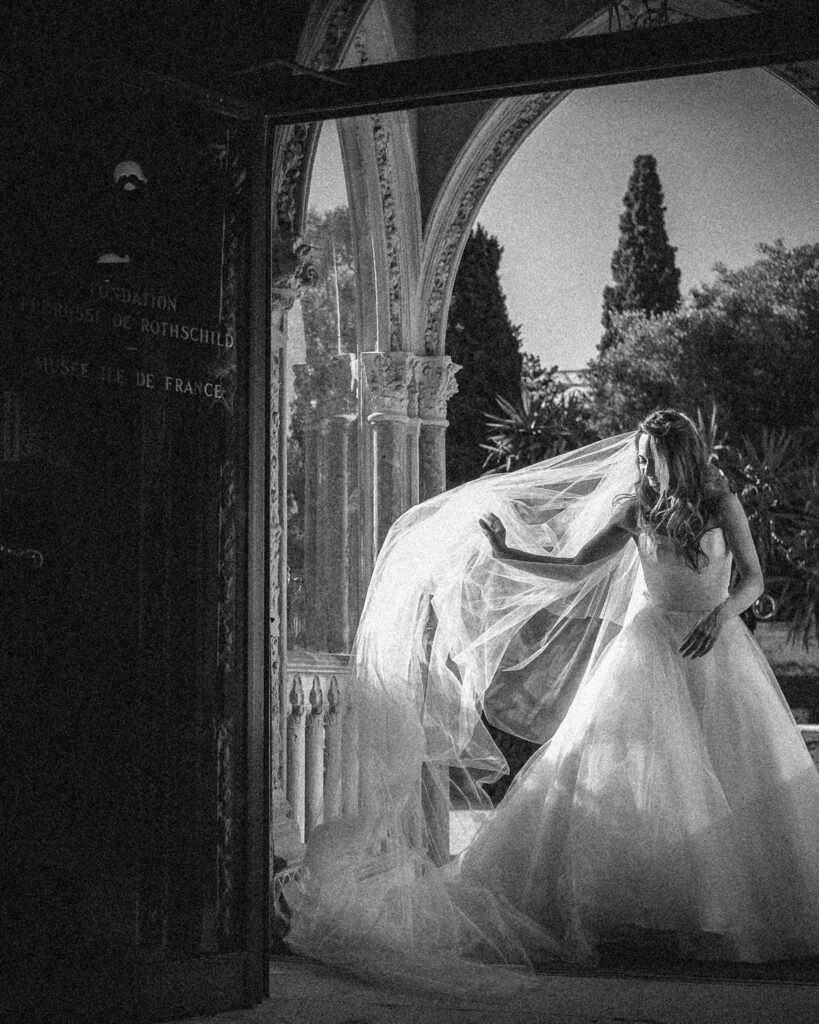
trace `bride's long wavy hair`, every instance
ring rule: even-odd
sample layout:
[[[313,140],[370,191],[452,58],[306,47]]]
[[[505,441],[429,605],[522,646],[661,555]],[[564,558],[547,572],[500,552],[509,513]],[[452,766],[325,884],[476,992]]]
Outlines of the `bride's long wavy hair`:
[[[651,458],[652,472],[642,474],[636,485],[638,525],[650,535],[659,535],[670,539],[680,550],[687,564],[697,571],[709,562],[701,543],[715,510],[719,475],[710,462],[708,449],[694,423],[684,413],[671,409],[660,409],[651,413],[640,423],[635,440],[637,445],[642,434],[648,436],[648,448]]]

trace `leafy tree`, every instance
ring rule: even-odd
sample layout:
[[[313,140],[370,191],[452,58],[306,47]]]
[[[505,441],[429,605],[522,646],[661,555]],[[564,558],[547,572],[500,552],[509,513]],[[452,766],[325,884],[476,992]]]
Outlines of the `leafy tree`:
[[[503,250],[494,236],[489,235],[481,225],[477,225],[468,238],[455,281],[447,325],[446,348],[455,363],[463,367],[458,376],[458,392],[451,401],[448,410],[449,427],[447,433],[447,484],[453,486],[481,476],[485,455],[482,446],[486,438],[486,414],[495,410],[497,397],[514,402],[519,393],[521,369],[519,328],[511,324],[499,278],[499,268]]]
[[[639,311],[649,314],[665,313],[675,309],[680,300],[679,282],[680,272],[675,263],[675,249],[669,243],[665,225],[665,206],[655,158],[649,154],[635,157],[633,170],[629,181],[619,225],[620,233],[618,245],[613,255],[611,266],[614,284],[604,288],[602,323],[605,330],[598,347],[603,353],[619,342],[615,316],[622,313]]]
[[[641,313],[627,313],[612,316],[612,326],[618,336],[618,344],[605,349],[598,358],[590,362],[588,369],[594,423],[601,436],[608,436],[632,428],[652,409],[663,406],[673,406],[690,413],[692,399],[697,407],[705,407],[712,399],[709,393],[689,393],[687,371],[680,377],[679,368],[684,363],[683,354],[684,314],[648,317]]]
[[[633,427],[651,408],[671,404],[692,414],[716,404],[729,439],[736,446],[746,434],[753,444],[759,444],[764,430],[787,429],[809,448],[815,448],[819,418],[819,362],[815,357],[819,335],[819,245],[800,246],[790,251],[780,242],[759,246],[760,260],[735,272],[718,265],[714,281],[699,288],[674,312],[651,316],[636,311],[612,317],[620,340],[588,365],[597,429],[604,435]]]

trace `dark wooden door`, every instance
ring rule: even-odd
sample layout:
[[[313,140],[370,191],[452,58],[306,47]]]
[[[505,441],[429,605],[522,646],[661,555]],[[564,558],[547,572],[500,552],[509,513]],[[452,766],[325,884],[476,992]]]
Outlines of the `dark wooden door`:
[[[267,377],[264,127],[230,122],[197,107],[111,87],[57,89],[41,83],[15,88],[5,135],[0,406],[3,415],[0,475],[0,671],[7,765],[3,845],[4,998],[34,1020],[149,1021],[252,1004],[266,993],[267,761],[265,557]]]

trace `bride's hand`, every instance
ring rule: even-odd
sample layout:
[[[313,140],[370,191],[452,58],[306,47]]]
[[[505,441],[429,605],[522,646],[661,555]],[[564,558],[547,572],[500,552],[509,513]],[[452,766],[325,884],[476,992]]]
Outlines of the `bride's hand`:
[[[506,530],[500,519],[492,513],[488,513],[484,518],[479,518],[478,522],[480,526],[489,539],[495,553],[500,556],[504,555],[507,551],[506,536]]]
[[[718,606],[701,619],[683,640],[679,648],[681,655],[685,658],[697,658],[709,653],[716,643],[724,621],[722,614],[722,606]]]

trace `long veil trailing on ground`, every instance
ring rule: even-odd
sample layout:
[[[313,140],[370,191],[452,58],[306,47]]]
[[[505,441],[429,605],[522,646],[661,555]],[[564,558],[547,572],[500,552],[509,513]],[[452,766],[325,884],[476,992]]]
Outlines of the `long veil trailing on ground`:
[[[567,566],[558,580],[535,565],[496,558],[477,520],[491,512],[502,518],[512,546],[569,557],[606,524],[618,497],[632,490],[637,476],[633,433],[605,440],[507,475],[490,475],[438,496],[408,511],[393,525],[378,558],[350,660],[360,783],[359,814],[320,825],[309,837],[304,875],[285,892],[293,913],[288,943],[294,950],[341,965],[416,974],[421,963],[441,969],[454,958],[519,964],[530,962],[535,949],[548,955],[554,944],[524,915],[474,884],[459,881],[457,860],[444,865],[440,828],[448,828],[450,808],[489,808],[482,786],[507,768],[482,719],[530,741],[547,742],[565,715],[578,686],[625,621],[640,569],[635,545],[588,566]]]

